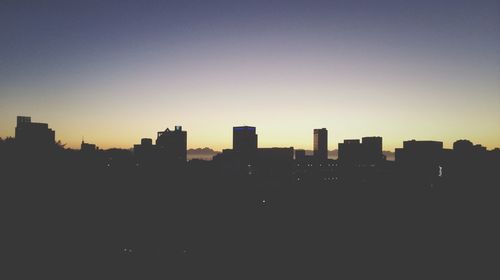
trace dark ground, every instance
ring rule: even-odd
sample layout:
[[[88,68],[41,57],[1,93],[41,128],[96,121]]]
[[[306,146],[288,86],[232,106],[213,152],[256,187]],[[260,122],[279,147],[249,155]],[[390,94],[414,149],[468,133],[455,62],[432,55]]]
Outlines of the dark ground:
[[[3,167],[1,192],[2,244],[2,279],[195,279],[327,279],[390,278],[447,279],[459,277],[465,279],[487,279],[498,273],[498,230],[498,196],[495,183],[486,178],[480,181],[470,178],[443,180],[432,186],[391,176],[363,183],[342,182],[334,185],[314,184],[296,184],[281,180],[228,176],[209,169],[191,169],[175,172],[159,172],[114,168],[83,168],[76,166],[32,163],[21,168],[19,164]]]

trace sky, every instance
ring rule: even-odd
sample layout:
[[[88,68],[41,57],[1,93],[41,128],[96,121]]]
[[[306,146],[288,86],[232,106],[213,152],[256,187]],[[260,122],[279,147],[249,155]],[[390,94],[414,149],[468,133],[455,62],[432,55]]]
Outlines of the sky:
[[[218,150],[231,147],[233,125],[256,125],[260,147],[290,147],[312,149],[313,128],[327,128],[329,132],[329,148],[334,149],[340,141],[367,136],[383,136],[385,151],[401,147],[404,140],[440,140],[448,147],[457,139],[467,139],[490,148],[500,147],[500,0],[445,0],[395,1],[391,0],[267,1],[200,1],[60,0],[0,0],[0,137],[13,136],[17,114],[31,116],[34,122],[45,122],[56,131],[56,138],[71,147],[78,148],[82,138],[103,148],[129,148],[145,137],[156,139],[156,132],[179,125],[188,131],[188,148],[209,147]]]

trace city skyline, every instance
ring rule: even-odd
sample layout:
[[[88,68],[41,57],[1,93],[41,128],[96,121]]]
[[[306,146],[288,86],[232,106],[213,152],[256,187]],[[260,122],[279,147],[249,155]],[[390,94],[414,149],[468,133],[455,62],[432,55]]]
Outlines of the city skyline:
[[[290,279],[383,278],[488,279],[498,271],[493,258],[498,237],[494,221],[498,218],[500,163],[500,0],[0,0],[0,168],[2,176],[2,275],[15,275],[19,279]]]
[[[261,146],[290,146],[312,150],[311,129],[325,127],[330,131],[328,146],[332,147],[346,139],[375,135],[384,137],[384,149],[392,151],[408,139],[439,140],[448,148],[457,139],[468,139],[492,149],[500,146],[500,79],[500,5],[498,1],[453,1],[449,0],[409,2],[386,0],[375,3],[360,1],[212,1],[208,3],[192,1],[98,1],[46,1],[35,4],[5,1],[0,4],[0,33],[6,43],[0,45],[0,137],[13,136],[16,115],[28,115],[51,124],[57,131],[56,138],[74,149],[79,147],[82,138],[103,148],[130,148],[144,137],[154,137],[155,131],[178,124],[190,132],[188,148],[209,147],[218,151],[231,146],[231,126],[252,125],[259,128]]]
[[[259,145],[257,130],[256,126],[236,126],[232,127],[232,147],[227,147],[217,150],[210,147],[196,148],[192,148],[188,146],[187,130],[182,130],[182,126],[175,125],[174,130],[167,128],[156,133],[157,137],[156,144],[160,141],[160,146],[180,145],[179,148],[184,151],[183,159],[186,160],[186,156],[185,152],[188,152],[187,159],[209,159],[213,156],[226,150],[233,150],[241,152],[251,152],[255,150],[263,148],[291,148],[296,150],[302,150],[304,153],[324,160],[341,157],[342,151],[346,144],[355,144],[355,149],[361,149],[365,144],[383,152],[388,159],[393,160],[396,152],[402,145],[391,150],[385,148],[381,136],[365,136],[358,138],[352,138],[344,139],[333,146],[329,146],[328,130],[325,128],[318,129],[318,128],[313,129],[313,149],[305,149],[301,147],[287,146],[265,146]],[[15,132],[16,136],[11,138],[16,139],[18,135],[22,136],[21,140],[33,138],[29,141],[34,141],[35,146],[37,141],[46,142],[56,142],[55,131],[49,127],[49,123],[32,122],[31,116],[17,116],[17,124],[15,128]],[[145,145],[151,147],[153,138],[145,137],[140,137],[140,144],[135,144],[131,147],[104,147],[104,150],[109,149],[116,149],[135,150]],[[91,143],[82,138],[79,147],[68,147],[66,143],[57,140],[63,147],[75,150],[87,148],[95,149],[100,147],[95,143]],[[447,149],[454,148],[456,144],[462,141],[470,142],[470,139],[457,139],[453,142],[451,147],[443,146],[444,141],[434,140],[425,140],[419,139],[418,142],[437,142],[441,143],[441,148]],[[180,135],[172,137],[182,137],[181,144],[172,144],[171,136],[165,139],[160,136],[175,135],[180,133]],[[492,151],[500,149],[498,147],[490,148],[486,147],[479,143],[471,141],[480,149],[484,149]],[[402,144],[417,140],[413,138],[404,140]],[[29,133],[34,133],[31,137]],[[25,129],[26,125],[30,128]]]

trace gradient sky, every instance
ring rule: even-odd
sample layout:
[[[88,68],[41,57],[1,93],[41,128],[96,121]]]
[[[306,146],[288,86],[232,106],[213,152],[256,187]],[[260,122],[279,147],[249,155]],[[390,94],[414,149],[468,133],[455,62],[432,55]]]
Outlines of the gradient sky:
[[[129,148],[143,137],[155,138],[156,132],[179,124],[188,130],[188,147],[211,147],[218,150],[231,147],[231,127],[237,125],[255,125],[259,136],[259,146],[290,146],[312,149],[312,129],[326,127],[330,131],[329,148],[333,149],[344,139],[376,135],[384,137],[384,149],[389,150],[402,146],[403,139],[442,140],[448,148],[457,139],[468,139],[491,148],[500,147],[500,1],[471,0],[395,1],[382,0],[306,1],[188,1],[138,1],[0,0],[0,137],[13,136],[17,114],[32,116],[33,121],[46,122],[56,131],[56,138],[72,147],[78,147],[82,138],[103,148],[118,147]]]

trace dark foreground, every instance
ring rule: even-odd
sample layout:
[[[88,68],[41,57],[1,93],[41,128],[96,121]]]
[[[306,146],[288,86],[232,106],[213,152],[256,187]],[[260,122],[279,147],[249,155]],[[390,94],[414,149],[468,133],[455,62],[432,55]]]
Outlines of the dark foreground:
[[[209,169],[190,169],[177,172],[157,172],[141,170],[89,169],[64,166],[33,166],[25,169],[15,168],[3,169],[1,194],[2,218],[2,272],[9,279],[196,279],[322,279],[389,278],[449,279],[457,276],[466,279],[485,279],[495,275],[497,260],[498,197],[495,183],[488,180],[464,177],[459,180],[442,180],[431,185],[387,175],[368,182],[340,182],[336,184],[297,184],[284,180],[258,180],[248,176],[239,177],[213,172]]]

